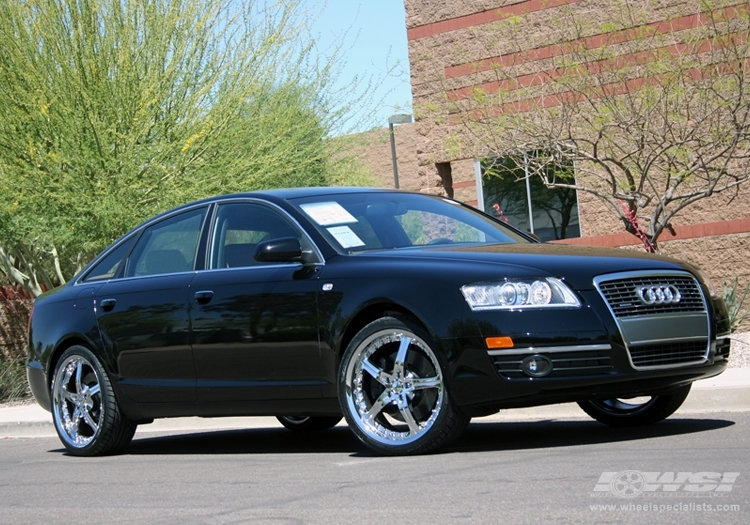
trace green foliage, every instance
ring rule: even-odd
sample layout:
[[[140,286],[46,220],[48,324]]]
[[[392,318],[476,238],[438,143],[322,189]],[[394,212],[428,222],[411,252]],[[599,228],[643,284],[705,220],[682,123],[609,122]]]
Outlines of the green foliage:
[[[84,261],[145,218],[179,204],[210,195],[270,187],[346,183],[351,170],[346,155],[336,155],[324,141],[342,121],[349,108],[337,105],[329,93],[336,57],[326,64],[315,63],[311,41],[305,39],[305,17],[296,0],[263,1],[143,0],[0,0],[0,166],[0,235],[6,247],[24,246],[42,254],[57,250],[54,261],[48,256],[46,272],[63,281]],[[6,264],[17,265],[19,258],[6,257]]]

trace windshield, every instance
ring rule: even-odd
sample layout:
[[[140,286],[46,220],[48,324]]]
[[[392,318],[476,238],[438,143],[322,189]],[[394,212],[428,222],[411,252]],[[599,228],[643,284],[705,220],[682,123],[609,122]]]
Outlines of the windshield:
[[[384,193],[369,193],[332,194],[292,200],[330,242],[348,252],[460,243],[483,244],[529,242],[529,240],[510,228],[468,207],[447,199],[417,194],[382,192]]]

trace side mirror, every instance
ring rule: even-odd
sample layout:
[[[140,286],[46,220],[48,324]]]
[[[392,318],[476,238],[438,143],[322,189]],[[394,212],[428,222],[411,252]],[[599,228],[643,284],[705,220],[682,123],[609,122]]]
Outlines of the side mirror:
[[[537,234],[527,231],[526,234],[531,237],[535,240],[540,243],[542,243],[544,242]]]
[[[262,242],[257,245],[254,257],[256,261],[263,262],[301,262],[302,254],[302,250],[301,245],[298,239],[294,237],[284,237]]]

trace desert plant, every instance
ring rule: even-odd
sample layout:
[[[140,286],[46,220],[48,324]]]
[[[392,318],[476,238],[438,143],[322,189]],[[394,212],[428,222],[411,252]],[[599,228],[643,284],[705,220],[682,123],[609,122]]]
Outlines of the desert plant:
[[[736,332],[744,320],[750,316],[750,309],[744,304],[750,290],[750,284],[742,290],[739,285],[738,278],[735,278],[734,282],[730,287],[725,280],[723,287],[723,297],[728,309],[730,324],[732,332]]]

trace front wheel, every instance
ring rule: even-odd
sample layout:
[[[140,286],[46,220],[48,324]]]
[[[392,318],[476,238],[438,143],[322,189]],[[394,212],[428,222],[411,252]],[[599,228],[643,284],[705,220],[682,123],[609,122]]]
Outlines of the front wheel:
[[[117,453],[130,443],[136,429],[136,424],[128,420],[121,411],[106,373],[95,355],[84,346],[72,346],[63,353],[55,368],[51,387],[52,409],[53,420],[58,436],[69,453],[76,456],[93,456]]]
[[[394,455],[420,454],[434,451],[459,437],[471,419],[453,405],[445,380],[443,367],[437,353],[435,344],[425,330],[411,320],[385,317],[371,323],[362,329],[349,344],[342,360],[339,379],[339,400],[349,427],[364,444],[381,454]]]
[[[609,425],[622,427],[646,425],[658,422],[670,416],[681,406],[690,392],[691,383],[665,394],[643,398],[595,400],[577,403],[590,416],[598,421]]]
[[[340,416],[277,416],[277,420],[285,427],[290,430],[296,432],[311,432],[327,430],[335,426],[343,418]]]

